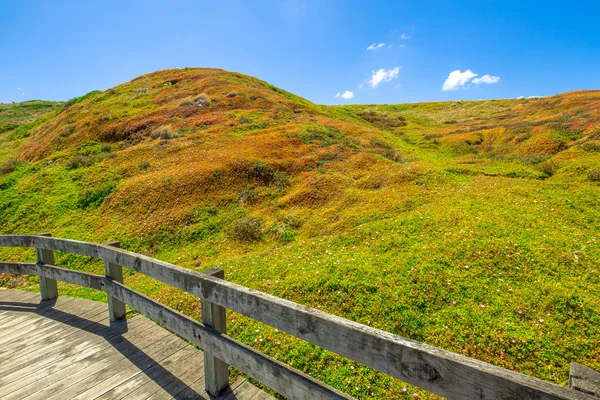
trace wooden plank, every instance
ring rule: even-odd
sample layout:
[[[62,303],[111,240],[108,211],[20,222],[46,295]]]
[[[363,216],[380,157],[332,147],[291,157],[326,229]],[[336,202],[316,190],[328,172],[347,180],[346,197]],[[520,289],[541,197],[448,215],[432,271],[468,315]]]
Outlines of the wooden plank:
[[[165,340],[157,344],[157,346],[142,353],[136,353],[131,359],[121,361],[103,373],[93,375],[80,382],[67,390],[67,397],[63,391],[57,396],[52,396],[47,400],[60,400],[65,398],[82,400],[93,399],[118,386],[132,377],[144,371],[187,345],[181,339],[171,336]],[[74,392],[78,393],[75,395],[71,394]]]
[[[9,373],[5,378],[0,376],[0,396],[5,395],[46,377],[59,372],[64,369],[72,365],[77,364],[80,368],[93,363],[103,358],[107,352],[114,351],[128,345],[127,338],[139,332],[138,329],[143,331],[146,320],[140,320],[139,326],[131,326],[125,332],[112,334],[104,340],[99,340],[95,337],[88,338],[88,340],[75,344],[67,350],[57,355],[47,357],[54,361],[50,363],[45,359],[34,361],[13,373]],[[112,331],[118,331],[113,328]]]
[[[178,380],[172,382],[168,384],[161,385],[156,391],[152,392],[147,398],[148,400],[153,399],[166,398],[170,399],[185,390],[197,380],[203,378],[204,371],[203,366],[203,352],[197,350],[186,362],[181,365],[181,369],[177,371]],[[128,398],[125,400],[132,400],[137,396],[136,391],[130,396],[133,398]],[[146,394],[151,392],[147,387],[144,391]]]
[[[137,374],[131,378],[112,389],[95,398],[97,400],[130,399],[145,399],[155,392],[160,384],[167,385],[180,379],[175,374],[178,371],[177,364],[185,363],[197,350],[191,346],[184,346],[183,348],[149,368],[142,373]]]
[[[233,393],[223,399],[224,400],[249,400],[260,391],[259,389],[248,381],[244,379],[244,382],[233,390]]]
[[[236,341],[212,328],[206,327],[195,321],[134,291],[115,282],[106,281],[107,291],[113,296],[130,305],[173,332],[193,343],[204,348],[210,348],[218,358],[235,367],[265,384],[284,396],[294,399],[348,399],[348,396],[320,382],[245,345]]]
[[[81,306],[76,302],[60,305],[60,310],[55,308],[46,310],[37,315],[44,317],[49,314],[53,321],[65,325],[65,329],[77,328],[81,328],[90,320],[94,322],[98,322],[103,318],[99,314],[105,311],[98,303],[91,307],[86,304]],[[37,345],[38,341],[46,339],[42,337],[29,338],[26,342],[17,338],[4,344],[3,348],[0,349],[0,357],[6,357],[9,352],[19,351],[22,355],[24,345]],[[80,315],[70,314],[70,310],[79,312]],[[49,339],[55,334],[52,332],[48,332]],[[42,333],[50,328],[41,328]],[[59,301],[66,298],[58,298]],[[9,345],[9,348],[4,347]]]
[[[581,392],[600,398],[600,373],[586,366],[572,361],[570,368],[569,387]]]
[[[275,398],[271,395],[261,390],[253,397],[252,396],[252,400],[275,400]]]
[[[70,398],[86,393],[87,398],[93,398],[104,391],[109,390],[123,381],[156,363],[156,360],[160,360],[165,354],[170,355],[174,350],[185,346],[185,342],[170,333],[165,336],[158,339],[149,345],[144,347],[144,351],[138,351],[126,358],[117,361],[108,365],[102,365],[103,368],[91,370],[89,374],[75,382],[69,383],[46,399],[50,400],[54,400]]]
[[[44,378],[36,381],[12,393],[17,398],[23,398],[27,397],[27,400],[44,400],[54,394],[76,384],[87,377],[137,353],[144,350],[158,340],[170,334],[165,330],[152,323],[151,325],[129,337],[123,342],[121,347],[115,347],[114,352],[112,348],[103,353],[104,357],[94,362],[86,362],[86,359],[81,363],[74,364]]]
[[[148,324],[144,319],[140,321],[132,321],[126,329],[117,329],[98,335],[91,333],[81,331],[70,335],[68,339],[61,339],[44,348],[38,348],[24,355],[18,354],[13,358],[3,363],[0,369],[0,374],[8,374],[16,370],[21,370],[31,364],[37,364],[41,369],[42,365],[50,364],[46,359],[59,360],[70,355],[75,347],[83,348],[87,345],[91,345],[97,343],[101,343],[105,340],[110,343],[113,339],[119,338],[123,334],[128,334],[133,330],[145,329]],[[56,330],[61,333],[65,331],[59,328]]]
[[[41,349],[45,350],[47,345],[51,345],[55,343],[58,336],[62,340],[68,340],[70,334],[77,332],[81,329],[85,329],[89,326],[95,323],[102,323],[109,319],[104,308],[98,305],[96,307],[87,311],[83,310],[80,316],[71,315],[65,313],[59,316],[54,317],[56,321],[64,324],[64,330],[59,333],[49,328],[42,328],[42,331],[50,330],[45,336],[37,336],[32,338],[28,338],[26,341],[17,339],[7,343],[0,349],[0,358],[4,358],[11,357],[15,354],[23,355],[28,354],[31,350]]]
[[[40,275],[39,280],[41,300],[49,300],[58,297],[57,282],[56,280]],[[52,249],[40,248],[36,248],[36,252],[37,264],[47,264],[54,265],[54,255]],[[51,236],[51,233],[42,233],[37,236]]]
[[[108,296],[108,307],[110,319],[112,322],[116,322],[124,317],[126,313],[126,309],[125,304],[121,302],[121,301],[110,296]],[[123,284],[123,274],[121,266],[107,261],[105,261],[105,276],[109,279]],[[110,242],[105,245],[120,248],[120,242]]]
[[[51,351],[43,352],[37,351],[3,364],[0,367],[0,384],[5,384],[10,382],[14,379],[26,376],[28,372],[35,372],[41,368],[59,362],[65,358],[75,354],[87,352],[89,348],[94,348],[101,349],[94,346],[98,345],[105,346],[110,345],[105,340],[121,335],[125,336],[138,325],[145,323],[142,319],[140,322],[135,321],[115,327],[111,327],[100,324],[93,325],[88,331],[80,332],[74,335],[68,340],[63,342],[60,346],[54,347]]]
[[[229,384],[229,366],[225,362],[218,358],[212,353],[210,348],[204,347],[204,363],[205,385],[206,391],[213,396],[219,395]],[[212,328],[219,332],[227,334],[226,323],[226,312],[225,308],[209,301],[201,299],[201,318],[204,325]],[[204,272],[207,274],[220,279],[224,279],[224,270],[215,268]]]
[[[40,282],[49,282],[44,284],[46,288],[50,288],[50,294],[46,294],[42,293],[42,299],[46,300],[45,296],[53,294],[51,286],[53,281],[59,280],[65,282],[98,290],[101,290],[101,281],[104,280],[104,276],[79,271],[75,271],[50,265],[51,264],[43,264],[0,262],[0,272],[26,274],[32,274],[40,276]]]
[[[26,311],[22,313],[22,317],[17,324],[6,325],[1,328],[7,333],[0,338],[0,347],[12,339],[15,335],[22,336],[34,330],[36,335],[43,331],[45,326],[59,320],[63,312],[56,307],[65,307],[65,304],[73,304],[73,299],[69,298],[61,299],[60,304],[53,304],[49,307],[45,307],[39,310],[31,311]]]
[[[324,348],[439,395],[450,398],[461,398],[478,397],[484,399],[530,397],[541,399],[591,399],[589,395],[578,393],[570,389],[408,339],[366,326],[229,282],[120,249],[76,241],[35,236],[0,236],[0,246],[40,247],[96,257],[127,267],[272,326]]]

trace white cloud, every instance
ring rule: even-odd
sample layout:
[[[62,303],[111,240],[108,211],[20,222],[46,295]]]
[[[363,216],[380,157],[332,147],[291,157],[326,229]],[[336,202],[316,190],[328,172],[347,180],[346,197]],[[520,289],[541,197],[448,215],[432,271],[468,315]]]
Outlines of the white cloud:
[[[497,83],[500,81],[500,77],[496,76],[491,76],[487,74],[485,75],[484,75],[480,78],[476,78],[472,80],[472,83],[477,84],[482,84],[480,83],[488,84],[492,84]]]
[[[336,98],[340,97],[344,99],[350,99],[354,98],[354,92],[347,90],[345,92],[336,94],[335,97]]]
[[[377,71],[373,71],[370,80],[368,81],[369,85],[373,88],[377,88],[382,82],[389,82],[394,79],[397,79],[399,75],[400,67],[396,67],[390,70],[380,69]]]
[[[460,88],[465,88],[468,83],[471,83],[475,85],[482,84],[494,84],[500,82],[500,77],[486,74],[478,78],[475,78],[479,75],[470,70],[466,70],[462,73],[459,69],[451,72],[446,80],[443,85],[442,90],[445,91],[449,91],[456,90]]]
[[[410,38],[410,36],[405,33],[404,32],[401,36],[401,39],[406,40]]]
[[[456,70],[451,72],[446,80],[443,85],[442,90],[445,91],[449,91],[458,89],[459,87],[463,87],[472,79],[478,75],[474,73],[470,70],[466,70],[465,72],[461,72],[460,70]]]
[[[387,44],[383,42],[382,43],[376,44],[374,43],[370,45],[367,49],[367,51],[376,51],[382,48]]]

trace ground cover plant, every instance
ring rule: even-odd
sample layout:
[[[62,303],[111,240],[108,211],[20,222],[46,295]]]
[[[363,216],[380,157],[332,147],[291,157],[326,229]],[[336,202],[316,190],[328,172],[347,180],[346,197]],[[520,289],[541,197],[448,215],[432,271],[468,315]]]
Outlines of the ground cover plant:
[[[56,103],[19,120],[3,119],[7,110],[21,105],[0,105],[0,124],[12,125],[0,134],[0,222],[4,234],[33,234],[49,230],[55,236],[98,242],[119,240],[124,248],[195,270],[222,267],[228,280],[387,331],[560,384],[566,384],[571,360],[600,370],[600,113],[600,91],[582,91],[535,99],[325,107],[314,104],[256,78],[215,69],[177,69],[148,74],[111,89],[93,92],[63,104]],[[228,334],[358,398],[434,398],[425,392],[234,313],[228,313]],[[125,284],[193,317],[199,317],[199,300],[137,273],[127,272]],[[103,274],[103,264],[84,257],[56,253],[57,265]],[[36,291],[36,277],[0,276],[2,285]],[[60,293],[105,301],[104,294],[61,283]],[[31,250],[0,249],[2,260],[34,260]]]

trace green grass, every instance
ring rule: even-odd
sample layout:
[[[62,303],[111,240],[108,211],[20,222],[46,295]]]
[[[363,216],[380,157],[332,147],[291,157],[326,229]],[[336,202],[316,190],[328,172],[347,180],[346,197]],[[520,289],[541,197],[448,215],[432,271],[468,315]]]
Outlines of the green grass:
[[[223,268],[228,280],[393,333],[563,385],[567,384],[569,363],[574,360],[600,370],[600,183],[588,180],[588,174],[600,163],[599,153],[578,147],[594,130],[594,118],[587,119],[590,129],[574,134],[561,124],[558,135],[570,145],[557,154],[543,154],[541,159],[555,164],[548,175],[531,156],[518,153],[520,142],[501,142],[526,133],[511,128],[501,135],[494,129],[550,112],[570,112],[569,103],[557,110],[542,106],[521,115],[523,107],[537,106],[535,102],[504,100],[500,101],[369,106],[315,107],[333,119],[324,124],[301,120],[296,130],[284,125],[280,135],[312,149],[315,162],[309,171],[293,169],[304,153],[274,163],[269,152],[288,154],[285,146],[264,147],[251,159],[240,144],[264,133],[247,128],[272,118],[257,111],[226,110],[234,117],[222,116],[226,123],[239,124],[239,135],[220,135],[216,129],[189,132],[164,144],[88,141],[38,161],[21,164],[0,178],[0,224],[4,233],[27,234],[49,231],[55,236],[98,242],[120,240],[122,247],[191,269]],[[227,330],[231,336],[358,398],[410,398],[414,391],[426,399],[432,395],[230,311]],[[197,319],[200,315],[198,299],[130,270],[125,277],[126,285]],[[236,164],[234,180],[226,169],[202,170],[209,163],[185,162],[191,147],[201,160],[216,160],[225,147],[234,145],[244,163]],[[102,262],[85,257],[56,253],[58,266],[103,274]],[[255,241],[236,241],[233,226],[248,216],[261,218],[262,237]],[[406,118],[407,125],[379,131],[357,115],[371,109],[384,114],[378,120],[387,124],[394,112]],[[105,301],[105,294],[61,283],[59,293]],[[106,101],[117,115],[115,95],[107,91],[73,104],[72,109]],[[0,277],[1,284],[36,291],[36,278]],[[32,250],[0,249],[0,260],[35,260]],[[212,177],[185,185],[176,173],[188,169]],[[0,148],[0,162],[15,158],[21,138]],[[69,160],[75,157],[98,157],[91,164],[69,169]],[[178,161],[176,169],[167,169],[162,160],[173,153]],[[377,152],[398,151],[402,160],[393,162]],[[481,144],[466,144],[474,132],[485,138]],[[223,84],[246,82],[238,75],[228,75]],[[295,96],[266,87],[269,91],[295,101]],[[263,87],[262,81],[250,80],[253,89]],[[150,217],[139,222],[139,207]],[[240,87],[235,102],[248,95]],[[365,138],[353,147],[344,142]],[[467,131],[468,125],[491,126]],[[135,112],[135,105],[118,113]],[[217,155],[206,150],[216,145]],[[1,143],[11,134],[0,134]],[[150,96],[152,90],[134,96]]]

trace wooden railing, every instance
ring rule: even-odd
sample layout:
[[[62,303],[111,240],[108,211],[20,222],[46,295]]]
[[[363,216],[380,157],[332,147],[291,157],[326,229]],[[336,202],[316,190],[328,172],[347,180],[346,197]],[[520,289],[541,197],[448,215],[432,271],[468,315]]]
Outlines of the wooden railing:
[[[122,249],[112,243],[104,245],[51,237],[46,234],[32,236],[0,235],[0,246],[36,248],[37,263],[0,262],[0,273],[39,275],[42,300],[57,297],[57,280],[104,291],[108,294],[110,319],[114,321],[124,317],[126,304],[144,314],[159,324],[202,348],[205,354],[206,386],[208,392],[215,395],[227,386],[229,364],[286,397],[292,399],[347,399],[351,397],[226,335],[225,307],[396,378],[447,398],[462,399],[598,399],[593,395],[525,375],[370,327],[224,280],[223,271],[216,269],[197,272]],[[123,285],[121,267],[126,267],[199,297],[202,303],[202,324]],[[54,267],[53,250],[93,257],[104,260],[106,268],[105,276]]]

